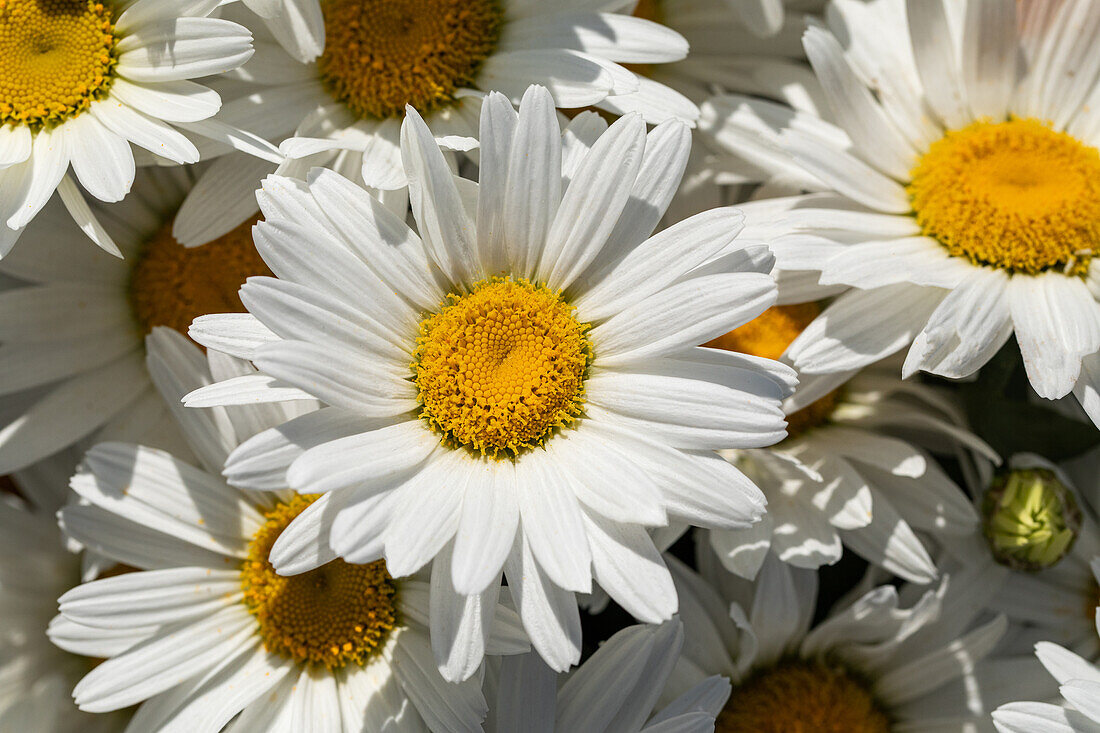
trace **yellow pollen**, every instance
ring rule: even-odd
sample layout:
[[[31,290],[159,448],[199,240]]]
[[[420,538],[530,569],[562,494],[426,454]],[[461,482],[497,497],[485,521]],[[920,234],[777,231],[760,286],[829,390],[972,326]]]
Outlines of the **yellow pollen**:
[[[761,672],[735,688],[716,722],[715,733],[890,733],[889,720],[865,685],[842,668],[811,661],[783,662],[776,667]]]
[[[326,35],[326,48],[318,63],[322,80],[332,95],[361,117],[387,118],[403,116],[406,103],[421,112],[429,112],[452,103],[457,89],[472,85],[482,65],[495,49],[503,19],[499,0],[325,0],[322,4]]]
[[[285,528],[315,500],[316,496],[299,495],[267,512],[267,523],[254,536],[241,571],[241,581],[247,608],[257,618],[260,635],[268,652],[284,655],[301,664],[321,664],[330,669],[342,667],[350,663],[362,665],[380,651],[396,624],[396,587],[382,560],[363,565],[350,564],[338,559],[303,574],[287,577],[278,575],[268,560],[271,547]]]
[[[104,96],[110,84],[117,54],[110,6],[94,0],[0,0],[0,125],[11,123],[37,127],[62,122],[88,109],[91,102]]]
[[[493,457],[506,457],[541,444],[555,429],[569,424],[582,413],[583,381],[591,353],[586,334],[589,324],[580,322],[559,294],[524,280],[491,278],[476,285],[468,294],[450,295],[439,311],[427,317],[421,324],[413,366],[424,418],[448,440]]]
[[[252,222],[246,222],[227,234],[199,247],[186,248],[172,237],[170,221],[148,242],[136,261],[130,276],[130,299],[134,316],[145,334],[157,326],[168,326],[186,335],[193,318],[213,313],[246,312],[237,292],[248,277],[272,274],[256,250],[251,235]]]
[[[964,257],[976,264],[1000,268],[1012,273],[1035,274],[1049,270],[1078,275],[1086,273],[1094,249],[1100,244],[1100,151],[1035,119],[1014,119],[1001,123],[977,122],[953,132],[931,145],[912,172],[908,189],[917,221],[926,235],[937,239],[953,256]]]
[[[773,306],[752,321],[703,345],[704,346],[753,355],[775,360],[779,359],[787,348],[822,310],[815,302],[791,305]],[[789,438],[797,437],[812,428],[824,424],[833,413],[839,399],[839,391],[833,391],[800,410],[787,416]]]

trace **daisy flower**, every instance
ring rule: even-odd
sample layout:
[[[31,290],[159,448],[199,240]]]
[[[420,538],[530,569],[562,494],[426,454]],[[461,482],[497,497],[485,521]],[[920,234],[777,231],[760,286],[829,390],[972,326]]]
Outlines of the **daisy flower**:
[[[1056,644],[1041,642],[1034,647],[1036,656],[1059,685],[1064,704],[1060,705],[1041,702],[1013,702],[997,708],[992,714],[995,727],[999,733],[1094,733],[1100,729],[1100,668]]]
[[[407,178],[400,158],[400,132],[407,105],[416,109],[442,144],[452,150],[468,151],[475,146],[483,97],[491,90],[503,92],[516,103],[530,84],[545,85],[559,108],[598,107],[618,115],[637,110],[651,124],[675,117],[694,123],[699,108],[676,91],[624,68],[623,63],[658,65],[685,58],[689,46],[679,34],[649,20],[603,11],[625,3],[605,0],[569,0],[565,2],[533,2],[529,0],[327,0],[319,5],[325,31],[325,52],[312,63],[300,64],[275,43],[266,41],[257,29],[257,56],[235,76],[242,82],[222,90],[227,102],[222,118],[266,138],[283,142],[281,150],[292,159],[278,171],[301,179],[312,166],[325,166],[369,188],[403,216],[408,206]],[[215,164],[199,183],[178,222],[176,235],[192,246],[235,226],[255,212],[254,183],[275,170],[274,165],[237,155]]]
[[[980,576],[947,577],[933,590],[886,585],[844,599],[824,618],[814,624],[818,587],[818,573],[794,568],[769,555],[754,584],[728,573],[707,549],[700,553],[701,576],[670,558],[681,602],[680,614],[685,624],[684,651],[672,679],[684,687],[715,673],[732,679],[733,691],[717,719],[715,733],[787,733],[804,730],[820,733],[886,733],[904,731],[971,731],[989,715],[975,698],[973,666],[993,649],[1005,629],[1005,619],[999,616],[968,630],[981,608],[970,603],[970,591],[983,585]]]
[[[171,235],[173,216],[194,179],[194,171],[181,168],[150,168],[139,171],[134,193],[115,205],[92,204],[92,210],[126,257],[120,260],[94,248],[73,246],[83,235],[55,200],[27,230],[24,245],[0,262],[0,273],[13,279],[0,286],[0,367],[5,376],[0,385],[0,473],[15,471],[80,440],[140,440],[148,446],[176,448],[179,434],[146,374],[144,337],[154,326],[168,326],[185,333],[194,316],[243,308],[236,292],[248,276],[270,272],[254,249],[248,225],[227,234],[199,249],[184,249]]]
[[[399,724],[410,730],[478,731],[487,708],[477,680],[462,684],[447,684],[435,669],[426,627],[431,577],[393,577],[382,560],[356,566],[327,556],[310,572],[292,577],[277,576],[267,558],[271,547],[295,517],[319,517],[328,503],[325,498],[284,492],[245,495],[210,471],[242,437],[295,414],[275,405],[201,411],[186,411],[177,401],[195,385],[212,382],[214,373],[250,373],[248,364],[210,351],[208,368],[199,350],[174,330],[161,328],[153,332],[150,368],[165,397],[185,416],[181,425],[205,469],[182,461],[167,452],[133,444],[105,443],[90,450],[71,484],[81,501],[60,511],[62,529],[85,547],[133,568],[132,572],[79,585],[60,597],[61,618],[50,629],[55,642],[82,635],[82,653],[106,659],[82,679],[72,693],[81,709],[91,712],[113,711],[138,704],[130,730],[220,730],[233,719],[232,731],[331,731],[353,733]],[[495,653],[527,650],[515,613],[495,604],[484,609],[483,623],[499,632],[489,643]]]
[[[663,730],[684,733],[713,733],[716,716],[729,696],[729,680],[716,676],[704,680],[657,712],[653,712],[680,655],[684,636],[682,622],[676,617],[660,625],[631,626],[616,633],[559,685],[559,676],[534,653],[503,658],[486,675],[487,698],[494,702],[485,724],[486,733],[552,733],[556,731],[583,731],[587,733],[658,733]]]
[[[426,124],[411,106],[403,125],[402,148],[419,236],[366,192],[330,170],[314,170],[307,183],[272,176],[258,195],[265,219],[253,229],[257,247],[278,278],[251,278],[240,294],[251,315],[200,317],[189,332],[199,343],[252,360],[263,374],[216,384],[188,396],[190,406],[315,397],[331,407],[246,442],[230,457],[224,474],[236,485],[266,490],[268,470],[284,471],[296,492],[328,494],[328,510],[315,521],[294,522],[273,549],[272,561],[281,573],[302,573],[315,563],[298,545],[323,541],[350,563],[385,558],[394,574],[411,574],[444,550],[453,554],[449,582],[438,592],[432,637],[446,677],[462,679],[479,666],[480,658],[456,656],[442,630],[470,622],[464,608],[497,594],[502,568],[536,650],[559,672],[579,659],[581,628],[574,593],[590,591],[593,577],[626,609],[645,623],[667,620],[677,609],[671,580],[645,529],[679,519],[711,527],[747,527],[764,514],[763,495],[715,449],[770,445],[785,435],[780,402],[793,383],[793,371],[771,360],[693,347],[755,317],[776,298],[766,246],[736,240],[741,215],[733,209],[711,210],[650,237],[675,189],[690,150],[690,130],[680,121],[665,122],[647,134],[643,118],[629,113],[593,139],[593,112],[575,119],[562,137],[550,92],[532,86],[517,113],[502,94],[489,95],[482,118],[480,186],[454,178]]]
[[[27,733],[118,733],[126,727],[127,715],[95,716],[81,712],[71,701],[70,689],[90,667],[87,659],[58,649],[47,637],[47,629],[57,610],[56,598],[82,579],[80,556],[67,549],[53,514],[65,499],[68,477],[75,463],[67,453],[12,476],[0,478],[0,618],[4,619],[0,634],[0,730]]]
[[[895,375],[896,366],[877,364],[857,374],[803,376],[795,393],[784,402],[789,437],[773,447],[731,452],[728,456],[763,490],[768,499],[768,514],[749,530],[711,530],[710,542],[728,569],[748,579],[754,578],[768,552],[797,567],[814,568],[840,560],[843,545],[876,565],[915,583],[929,583],[937,577],[936,567],[916,532],[959,537],[972,535],[978,528],[978,516],[961,490],[934,461],[924,447],[944,453],[963,449],[982,452],[989,460],[999,460],[987,445],[967,430],[960,410],[946,397],[925,386],[903,382]],[[774,306],[751,322],[706,344],[711,347],[776,359],[821,310],[814,302]]]
[[[995,591],[988,602],[989,607],[1004,614],[1020,626],[1020,641],[1046,640],[1057,642],[1094,661],[1100,658],[1100,643],[1095,626],[1100,618],[1100,529],[1095,511],[1099,454],[1095,452],[1059,467],[1034,454],[1013,455],[1006,470],[995,474],[987,465],[979,464],[981,475],[973,488],[976,504],[982,513],[982,531],[965,538],[942,538],[946,551],[960,564],[976,568],[992,583]]]
[[[850,286],[791,346],[788,353],[801,372],[820,373],[858,368],[908,346],[904,375],[923,370],[955,379],[975,373],[1014,333],[1031,383],[1038,395],[1053,400],[1073,391],[1095,423],[1100,423],[1100,303],[1100,271],[1092,262],[1100,235],[1100,103],[1100,56],[1093,41],[1100,26],[1100,5],[1086,0],[1025,4],[1009,0],[963,3],[834,1],[826,12],[833,30],[812,26],[803,37],[807,55],[831,104],[836,126],[809,114],[748,99],[725,100],[738,114],[715,124],[741,134],[741,144],[794,165],[840,196],[819,203],[791,202],[790,225],[797,231],[774,244],[780,268],[818,272],[822,283]]]
[[[219,4],[216,0],[3,0],[0,4],[0,186],[0,257],[4,256],[55,192],[85,234],[110,253],[121,256],[119,249],[95,217],[69,172],[70,163],[77,182],[95,198],[108,203],[124,199],[135,179],[134,144],[159,158],[178,163],[194,163],[200,153],[186,132],[257,150],[277,162],[277,151],[253,137],[213,119],[222,104],[217,93],[189,79],[224,73],[243,64],[253,53],[251,35],[244,26],[208,16]]]

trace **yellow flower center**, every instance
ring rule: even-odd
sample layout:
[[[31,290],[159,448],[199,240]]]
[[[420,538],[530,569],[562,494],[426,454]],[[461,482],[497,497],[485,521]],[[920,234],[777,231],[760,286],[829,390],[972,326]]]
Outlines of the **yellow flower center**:
[[[185,334],[194,318],[205,314],[246,311],[238,295],[239,288],[249,276],[272,274],[256,250],[251,235],[252,222],[246,222],[227,234],[199,247],[185,248],[171,234],[172,225],[169,221],[146,245],[132,269],[130,283],[130,300],[134,316],[145,334],[157,326],[167,326]]]
[[[791,305],[773,306],[752,321],[703,345],[706,346],[778,360],[787,348],[822,310],[815,302]],[[824,424],[832,414],[839,400],[839,391],[833,391],[802,409],[787,416],[788,428],[788,438],[794,438],[817,426]]]
[[[1100,244],[1100,151],[1033,119],[1014,119],[1001,123],[977,122],[961,130],[951,131],[930,147],[911,174],[909,190],[915,215],[925,234],[938,240],[953,256],[964,257],[976,264],[1000,268],[1013,273],[1036,274],[1051,269],[1079,275],[1086,271],[1094,249]]]
[[[86,110],[92,102],[105,94],[110,83],[112,70],[117,61],[110,5],[92,0],[0,0],[0,125],[10,123],[37,126],[62,122]]]
[[[735,688],[717,720],[714,733],[889,733],[889,720],[865,685],[842,668],[811,661],[786,662],[761,672]]]
[[[582,413],[583,383],[591,351],[585,334],[590,324],[578,322],[572,307],[563,301],[559,294],[524,280],[491,278],[475,285],[470,293],[450,296],[439,312],[428,316],[421,324],[413,366],[424,418],[449,441],[494,457],[514,454],[542,443],[554,430],[571,422]]]
[[[482,65],[495,49],[503,19],[499,0],[325,0],[322,5],[326,35],[326,48],[318,63],[322,79],[332,95],[361,117],[385,118],[403,115],[406,103],[422,112],[428,112],[451,103],[458,88],[471,85]]]
[[[339,668],[351,663],[362,665],[380,651],[397,622],[395,606],[397,589],[382,560],[362,565],[350,564],[338,559],[306,573],[288,577],[278,575],[268,560],[271,547],[285,528],[318,497],[299,495],[284,504],[280,504],[266,514],[267,521],[251,541],[247,558],[241,569],[241,581],[247,608],[257,618],[260,635],[267,651],[288,657],[298,663],[322,664],[329,669]]]

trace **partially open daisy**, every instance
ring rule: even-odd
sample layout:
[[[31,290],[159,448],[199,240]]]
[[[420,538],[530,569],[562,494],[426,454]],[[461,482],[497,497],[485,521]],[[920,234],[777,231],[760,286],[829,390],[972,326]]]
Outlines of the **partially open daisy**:
[[[127,715],[95,716],[81,712],[72,702],[70,692],[74,684],[91,668],[88,659],[55,647],[47,637],[47,628],[56,614],[56,598],[81,580],[81,558],[67,548],[54,514],[66,496],[68,476],[77,458],[67,453],[12,476],[0,478],[0,620],[0,730],[36,733],[119,733],[126,727]]]
[[[0,263],[0,273],[13,277],[0,287],[0,371],[0,472],[15,471],[80,440],[137,440],[154,447],[173,447],[176,430],[149,379],[144,362],[144,338],[155,326],[167,326],[185,333],[194,316],[242,308],[237,291],[248,276],[270,273],[256,251],[247,225],[197,249],[186,249],[171,237],[172,220],[181,200],[193,183],[194,171],[177,168],[148,168],[138,174],[134,193],[118,204],[91,206],[126,258],[120,260],[94,248],[73,246],[83,235],[57,202],[50,203],[45,215],[28,227],[25,244]]]
[[[324,165],[371,189],[400,214],[408,207],[407,180],[400,158],[400,129],[407,105],[417,110],[443,145],[456,151],[475,148],[482,99],[490,91],[501,91],[517,103],[529,84],[545,85],[559,108],[597,106],[617,114],[637,110],[652,124],[674,117],[693,123],[699,114],[696,105],[674,90],[628,70],[622,64],[659,65],[684,58],[689,50],[682,36],[655,22],[604,11],[610,4],[604,0],[580,0],[568,3],[519,0],[325,0],[319,3],[325,30],[325,52],[313,62],[301,65],[257,32],[257,57],[237,74],[246,83],[225,91],[224,119],[277,142],[291,159],[279,172],[302,178],[311,166]],[[175,233],[183,242],[194,245],[235,226],[255,210],[254,182],[275,170],[275,166],[233,155],[211,169],[191,195],[203,205],[185,207]]]
[[[768,497],[768,515],[749,530],[711,530],[710,541],[728,569],[751,580],[770,551],[795,567],[814,568],[840,560],[843,545],[876,565],[915,583],[928,583],[937,577],[936,567],[916,532],[924,532],[941,537],[970,537],[977,529],[979,518],[961,490],[934,461],[925,448],[948,454],[960,449],[978,451],[988,460],[999,460],[989,447],[966,429],[964,417],[948,398],[923,385],[905,383],[895,375],[896,365],[877,364],[856,375],[803,375],[795,393],[783,403],[788,423],[788,438],[773,447],[730,452],[727,457],[746,472]],[[775,359],[822,310],[815,302],[774,306],[757,319],[705,345]]]
[[[599,649],[559,685],[559,676],[534,653],[501,658],[499,664],[489,664],[485,680],[486,696],[491,705],[485,726],[486,733],[552,733],[556,731],[583,731],[587,733],[641,733],[665,731],[680,733],[714,733],[715,718],[729,695],[729,681],[716,675],[701,681],[654,713],[681,653],[684,637],[682,621],[676,617],[660,625],[641,625],[624,628],[602,643]]]
[[[1035,646],[1035,655],[1058,684],[1062,699],[1061,705],[1044,702],[1012,702],[998,708],[991,714],[998,733],[1094,733],[1100,729],[1100,668],[1057,644],[1042,642]]]
[[[841,600],[822,621],[814,622],[818,591],[818,573],[794,568],[769,556],[754,583],[729,575],[707,549],[700,553],[700,576],[672,558],[670,562],[682,601],[681,617],[686,619],[684,652],[672,680],[684,688],[709,675],[720,674],[732,679],[733,691],[717,719],[715,733],[789,733],[794,730],[821,733],[891,733],[897,731],[981,730],[980,724],[989,718],[974,690],[973,667],[996,646],[1007,625],[1002,616],[971,627],[982,608],[969,603],[971,588],[982,585],[980,576],[947,577],[933,590],[886,585]]]
[[[6,254],[56,190],[75,221],[101,247],[119,256],[119,249],[93,215],[68,170],[70,166],[81,186],[96,199],[111,202],[124,198],[135,179],[135,161],[131,143],[169,162],[192,163],[199,159],[199,151],[184,131],[229,142],[240,138],[237,130],[211,119],[222,105],[217,93],[189,79],[224,73],[243,64],[253,53],[251,37],[246,28],[226,20],[207,17],[219,4],[211,1],[182,3],[159,0],[3,0],[0,4],[0,191],[0,257]],[[278,160],[277,151],[267,146],[268,158]],[[266,145],[248,135],[249,145]]]
[[[596,140],[586,134],[592,113],[578,117],[562,135],[548,91],[532,86],[517,113],[502,94],[489,95],[482,117],[480,187],[454,178],[427,126],[411,107],[403,126],[402,145],[419,237],[368,193],[329,170],[314,170],[307,183],[272,176],[258,195],[266,219],[253,228],[258,248],[279,279],[252,278],[241,291],[251,315],[198,318],[190,332],[198,342],[251,359],[264,375],[216,384],[188,396],[187,404],[201,405],[316,397],[332,407],[247,442],[228,461],[225,475],[238,486],[268,489],[267,471],[293,459],[288,475],[292,489],[331,497],[323,522],[294,522],[271,553],[276,569],[291,575],[313,567],[297,543],[324,541],[351,563],[384,557],[395,574],[412,573],[442,551],[453,552],[451,580],[432,594],[441,603],[432,635],[445,676],[462,679],[476,669],[480,658],[456,654],[445,633],[479,597],[495,596],[503,568],[535,647],[555,670],[576,662],[580,652],[580,624],[574,593],[590,591],[593,577],[626,609],[647,623],[668,619],[677,607],[671,581],[644,527],[664,525],[671,517],[706,526],[747,527],[764,513],[763,495],[739,471],[716,455],[715,449],[770,445],[784,435],[780,404],[794,374],[771,360],[692,347],[754,318],[776,298],[766,247],[736,240],[741,215],[731,208],[709,211],[650,236],[674,191],[689,153],[689,129],[677,120],[658,125],[649,135],[640,115],[625,115]]]
[[[944,538],[945,548],[958,564],[975,568],[994,584],[995,591],[987,605],[1019,625],[1021,639],[1042,639],[1060,644],[1096,663],[1100,658],[1100,636],[1096,633],[1100,616],[1100,532],[1095,505],[1096,497],[1087,490],[1096,484],[1100,455],[1095,452],[1060,466],[1031,453],[1012,456],[1006,468],[995,472],[982,463],[971,490],[982,516],[982,531],[966,538]]]
[[[267,555],[294,519],[323,516],[329,498],[282,492],[246,495],[209,472],[242,437],[291,415],[280,406],[266,405],[201,411],[176,409],[184,417],[181,426],[205,470],[165,452],[133,444],[107,443],[91,449],[70,485],[82,500],[59,513],[64,531],[85,547],[133,568],[133,572],[80,585],[60,597],[61,617],[50,630],[57,643],[82,632],[84,653],[106,659],[85,676],[72,692],[80,708],[92,712],[112,711],[147,701],[136,710],[131,730],[219,730],[233,719],[233,731],[261,733],[274,730],[353,732],[385,729],[387,721],[397,721],[415,730],[478,732],[486,707],[478,681],[450,685],[436,672],[426,629],[430,577],[394,577],[383,560],[353,566],[323,550],[314,570],[292,577],[277,576]],[[248,364],[210,351],[208,368],[199,349],[173,330],[157,329],[151,358],[154,377],[166,398],[177,404],[182,394],[218,374],[251,372]],[[489,643],[496,654],[528,650],[515,613],[494,603],[484,610],[483,623],[498,633]],[[116,636],[141,636],[137,643],[118,644]]]
[[[1070,0],[1055,7],[1005,0],[959,4],[941,2],[864,3],[847,0],[830,3],[828,17],[836,33],[812,26],[803,38],[808,56],[831,104],[837,127],[810,115],[747,99],[724,100],[737,114],[717,119],[714,125],[742,131],[741,143],[798,166],[841,197],[826,205],[803,203],[791,220],[796,230],[773,248],[782,269],[818,271],[822,282],[857,287],[836,301],[792,345],[789,354],[801,372],[828,372],[857,368],[910,345],[903,373],[924,370],[950,378],[972,375],[1015,333],[1032,387],[1050,400],[1073,391],[1093,420],[1100,424],[1100,336],[1099,271],[1092,262],[1100,237],[1100,56],[1094,42],[1100,23],[1100,6],[1086,0]]]

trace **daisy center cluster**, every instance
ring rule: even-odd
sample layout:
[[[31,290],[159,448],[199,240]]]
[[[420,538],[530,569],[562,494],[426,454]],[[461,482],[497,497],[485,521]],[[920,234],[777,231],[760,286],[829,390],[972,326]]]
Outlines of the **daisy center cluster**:
[[[931,146],[913,171],[909,191],[917,220],[926,234],[936,239],[955,256],[964,257],[974,263],[1032,275],[1053,269],[1071,274],[1083,274],[1100,239],[1100,151],[1033,119],[1014,119],[1000,123],[979,122],[949,133]]]
[[[709,342],[705,346],[777,360],[781,357],[788,347],[822,310],[814,302],[791,305],[773,306],[750,322]],[[828,421],[839,401],[839,392],[833,391],[800,410],[787,416],[789,438],[794,438]]]
[[[198,316],[214,313],[246,311],[237,292],[249,276],[272,274],[256,250],[251,236],[251,222],[246,222],[227,234],[202,246],[186,248],[172,236],[172,225],[170,221],[147,243],[131,272],[130,297],[132,311],[143,332],[147,333],[157,326],[167,326],[186,334],[191,323]]]
[[[384,560],[358,565],[336,560],[303,574],[286,577],[277,574],[268,559],[271,548],[284,529],[315,500],[315,496],[298,495],[286,503],[280,504],[266,514],[267,521],[252,540],[241,573],[241,582],[247,608],[257,618],[260,635],[267,651],[288,657],[299,663],[321,664],[330,669],[339,668],[351,663],[362,665],[381,650],[396,624],[396,586],[388,572]]]
[[[117,58],[110,5],[92,0],[0,0],[0,125],[9,123],[37,126],[59,123],[84,111],[107,91]]]
[[[322,79],[332,95],[361,117],[387,118],[403,115],[406,103],[426,113],[454,102],[455,91],[472,83],[481,66],[496,47],[504,15],[498,0],[327,0],[322,5],[326,36],[325,52],[318,62]]]
[[[890,733],[889,720],[865,685],[842,668],[819,662],[794,660],[761,672],[733,690],[729,700],[718,717],[715,729],[716,733]]]
[[[496,458],[501,453],[512,455],[542,443],[554,429],[570,423],[581,414],[583,403],[583,382],[591,351],[586,336],[588,325],[579,322],[568,304],[556,293],[528,281],[493,278],[479,283],[467,295],[451,295],[445,307],[422,322],[413,364],[424,416],[434,429],[456,443]]]

